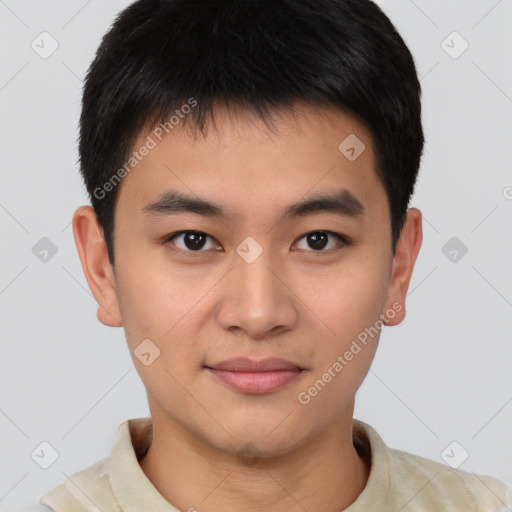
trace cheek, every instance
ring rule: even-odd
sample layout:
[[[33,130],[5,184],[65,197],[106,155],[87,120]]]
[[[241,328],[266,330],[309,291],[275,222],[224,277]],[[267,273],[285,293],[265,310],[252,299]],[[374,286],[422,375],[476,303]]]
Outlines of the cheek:
[[[170,265],[166,266],[164,258],[159,255],[155,257],[155,250],[141,248],[138,244],[132,244],[125,240],[120,240],[118,254],[124,256],[116,261],[116,276],[118,292],[118,299],[124,325],[130,336],[161,338],[185,314],[186,300],[182,294],[186,291],[180,281],[179,277]]]
[[[311,306],[329,329],[322,327],[322,332],[326,333],[315,346],[319,362],[304,388],[302,398],[309,404],[305,410],[312,418],[328,414],[335,416],[346,406],[359,388],[369,370],[377,349],[380,332],[378,321],[387,296],[387,282],[385,270],[374,261],[372,266],[360,259],[360,263],[348,266],[331,275],[323,282],[318,281],[314,293],[309,295],[314,302]]]
[[[127,341],[135,364],[144,381],[156,381],[155,379],[169,379],[170,377],[165,371],[177,376],[183,373],[198,357],[197,350],[194,350],[194,340],[198,339],[194,332],[201,325],[197,315],[204,314],[203,303],[198,301],[213,284],[204,281],[194,283],[178,270],[166,266],[156,258],[143,257],[142,251],[125,251],[126,258],[118,263],[117,275],[118,291],[118,299]],[[146,366],[137,359],[137,354],[145,346],[140,344],[148,338],[157,348],[145,342],[158,356],[150,366]]]
[[[328,272],[324,269],[314,272],[304,273],[301,279],[298,275],[296,283],[301,282],[299,295],[307,306],[306,310],[320,330],[339,349],[367,327],[374,325],[385,306],[387,295],[387,265],[383,257],[366,257],[362,254],[355,254],[339,266],[333,266]]]

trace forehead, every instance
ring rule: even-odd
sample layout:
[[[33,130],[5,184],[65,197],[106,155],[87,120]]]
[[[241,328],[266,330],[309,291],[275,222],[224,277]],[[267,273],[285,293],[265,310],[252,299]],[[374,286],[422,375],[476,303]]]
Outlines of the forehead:
[[[293,110],[274,111],[267,124],[253,112],[216,107],[214,121],[209,120],[205,136],[186,123],[176,125],[162,124],[140,134],[132,149],[139,152],[144,146],[151,147],[122,181],[119,200],[120,209],[125,203],[142,216],[145,207],[168,190],[179,190],[190,196],[214,199],[213,203],[225,205],[226,210],[241,217],[261,214],[262,208],[272,209],[278,204],[285,205],[310,195],[347,190],[364,205],[371,209],[376,202],[386,200],[385,194],[375,171],[375,160],[372,141],[368,130],[354,117],[346,113],[328,108],[299,105]]]

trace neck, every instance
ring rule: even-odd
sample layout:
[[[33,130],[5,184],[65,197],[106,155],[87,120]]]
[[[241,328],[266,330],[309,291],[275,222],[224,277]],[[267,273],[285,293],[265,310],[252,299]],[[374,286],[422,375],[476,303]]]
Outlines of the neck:
[[[195,512],[212,512],[220,510],[227,512],[238,512],[241,508],[248,512],[275,512],[280,511],[339,512],[347,508],[355,501],[366,485],[370,468],[357,452],[352,441],[352,409],[349,414],[343,417],[326,431],[291,452],[275,457],[241,459],[235,455],[218,449],[203,439],[198,438],[168,418],[164,422],[153,419],[153,442],[145,457],[140,462],[141,468],[157,490],[167,501],[180,510]]]

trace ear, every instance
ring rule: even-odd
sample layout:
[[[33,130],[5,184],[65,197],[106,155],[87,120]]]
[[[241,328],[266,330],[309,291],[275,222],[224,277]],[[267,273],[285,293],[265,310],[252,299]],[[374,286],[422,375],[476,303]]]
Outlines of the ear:
[[[392,268],[387,300],[386,311],[394,311],[395,313],[392,319],[390,315],[384,318],[384,324],[390,326],[397,325],[402,322],[406,314],[406,297],[415,262],[422,243],[422,213],[416,208],[412,208],[407,211],[406,221],[399,238],[392,264]]]
[[[82,206],[75,211],[72,222],[75,241],[85,276],[90,289],[98,303],[97,319],[106,326],[117,327],[122,326],[121,316],[117,299],[115,277],[113,268],[109,261],[103,231],[99,225],[94,211],[91,206]]]

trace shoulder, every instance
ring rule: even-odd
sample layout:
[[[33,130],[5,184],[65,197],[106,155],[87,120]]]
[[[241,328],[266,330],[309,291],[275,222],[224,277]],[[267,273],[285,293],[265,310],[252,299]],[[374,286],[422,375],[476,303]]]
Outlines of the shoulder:
[[[457,469],[427,458],[395,449],[389,449],[390,470],[396,484],[402,487],[404,496],[420,510],[448,510],[470,512],[494,512],[510,510],[509,506],[512,505],[512,499],[511,490],[501,481],[493,477]]]
[[[399,510],[403,512],[449,511],[454,512],[510,512],[512,508],[512,490],[497,478],[453,468],[440,462],[387,446],[377,432],[369,424],[354,420],[354,439],[361,453],[367,452],[371,453],[371,468],[368,483],[363,493],[361,504],[380,503],[385,510]]]
[[[109,458],[107,457],[84,469],[73,474],[60,484],[46,493],[40,498],[39,502],[56,512],[95,512],[99,510],[106,512],[121,512],[116,500],[112,492],[109,480]]]

